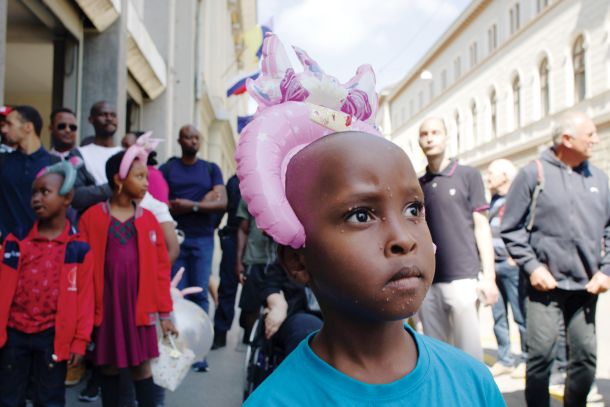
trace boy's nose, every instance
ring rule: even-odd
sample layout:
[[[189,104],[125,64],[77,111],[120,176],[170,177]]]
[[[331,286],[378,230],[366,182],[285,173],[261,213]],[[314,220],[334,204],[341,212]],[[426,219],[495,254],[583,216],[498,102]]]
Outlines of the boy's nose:
[[[389,237],[385,249],[385,254],[387,257],[404,255],[412,251],[415,247],[417,242],[408,230],[408,229],[404,223],[404,218],[402,222],[398,221],[394,222],[388,226],[390,230]]]

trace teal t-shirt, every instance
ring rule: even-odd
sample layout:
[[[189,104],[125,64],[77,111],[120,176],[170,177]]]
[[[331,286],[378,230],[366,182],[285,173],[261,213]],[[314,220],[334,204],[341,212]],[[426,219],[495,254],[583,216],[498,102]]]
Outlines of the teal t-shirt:
[[[418,334],[407,326],[406,328],[415,340],[419,354],[415,369],[404,377],[392,383],[378,385],[368,384],[354,379],[337,370],[321,359],[310,349],[309,342],[313,334],[306,338],[250,396],[245,402],[244,407],[267,406],[377,406],[389,407],[402,406],[454,406],[485,407],[506,406],[503,398],[488,369],[481,363],[458,349],[434,339]]]

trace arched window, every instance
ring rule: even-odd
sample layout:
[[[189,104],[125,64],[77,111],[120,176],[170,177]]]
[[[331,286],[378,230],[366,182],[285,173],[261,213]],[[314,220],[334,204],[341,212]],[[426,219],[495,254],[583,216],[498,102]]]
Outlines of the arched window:
[[[474,100],[473,100],[470,107],[472,119],[472,141],[474,145],[478,145],[478,128],[477,109],[476,104]]]
[[[495,89],[492,89],[490,96],[490,108],[491,128],[492,136],[495,137],[497,136],[497,98]]]
[[[458,111],[456,109],[454,116],[456,132],[456,144],[457,148],[456,149],[458,153],[461,151],[461,144],[460,123],[460,116]]]
[[[514,128],[516,129],[521,126],[521,92],[520,79],[518,75],[516,75],[513,80],[512,87],[513,94],[514,116]]]
[[[581,34],[575,41],[572,54],[573,60],[574,78],[575,104],[581,101],[585,98],[586,92],[586,72],[584,40],[583,36]]]
[[[541,117],[548,115],[549,111],[550,100],[549,89],[549,70],[548,59],[545,57],[541,62],[539,67],[540,85]]]

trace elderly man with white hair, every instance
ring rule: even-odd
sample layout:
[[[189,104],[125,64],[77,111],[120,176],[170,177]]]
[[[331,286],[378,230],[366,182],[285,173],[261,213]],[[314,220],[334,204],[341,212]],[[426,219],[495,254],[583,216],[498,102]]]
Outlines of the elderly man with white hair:
[[[486,184],[492,196],[488,213],[490,226],[492,231],[495,259],[496,281],[500,295],[497,303],[492,305],[492,312],[494,319],[494,332],[498,345],[497,363],[491,367],[491,371],[494,376],[510,373],[516,378],[523,378],[525,374],[525,362],[527,355],[525,343],[526,326],[524,305],[525,283],[514,260],[510,257],[500,234],[500,228],[505,209],[506,195],[517,173],[515,166],[508,159],[499,159],[492,162],[487,169]],[[508,309],[509,303],[512,311],[513,318],[519,330],[521,341],[521,354],[516,357],[511,351],[508,316]]]
[[[524,167],[517,175],[508,193],[501,229],[503,239],[510,255],[529,278],[527,290],[527,333],[526,398],[528,406],[545,407],[550,403],[548,388],[551,367],[557,347],[561,319],[565,325],[568,353],[568,363],[564,397],[564,406],[585,406],[588,393],[594,380],[596,368],[596,348],[595,315],[598,295],[610,289],[610,196],[607,177],[603,171],[588,162],[599,139],[595,125],[585,113],[569,112],[562,115],[553,133],[553,146],[543,152],[538,161]]]

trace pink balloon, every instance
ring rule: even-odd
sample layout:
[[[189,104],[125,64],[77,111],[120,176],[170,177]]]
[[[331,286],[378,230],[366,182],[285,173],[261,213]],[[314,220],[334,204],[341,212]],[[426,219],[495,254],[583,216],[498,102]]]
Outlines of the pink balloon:
[[[296,248],[303,247],[305,242],[305,231],[286,198],[285,185],[285,174],[290,159],[303,148],[319,138],[338,131],[361,131],[372,134],[380,135],[378,131],[369,124],[355,119],[350,115],[301,102],[286,102],[280,105],[270,106],[263,111],[243,130],[236,155],[237,169],[242,196],[247,203],[249,212],[255,217],[257,226],[266,232],[278,243]],[[315,122],[316,113],[323,118]],[[328,119],[326,125],[319,124]]]
[[[262,47],[262,74],[255,80],[247,80],[248,93],[258,102],[258,109],[254,119],[242,132],[236,152],[237,168],[241,192],[251,214],[255,217],[257,226],[269,234],[277,243],[295,248],[303,247],[305,243],[305,231],[287,200],[285,190],[285,174],[289,162],[301,149],[322,137],[332,133],[344,131],[360,131],[380,136],[374,125],[374,121],[378,100],[375,90],[375,75],[370,65],[363,65],[358,68],[354,77],[343,85],[333,76],[325,74],[321,67],[304,50],[293,48],[304,70],[298,73],[292,68],[282,43],[275,34],[267,34]],[[304,178],[309,174],[301,174]]]

